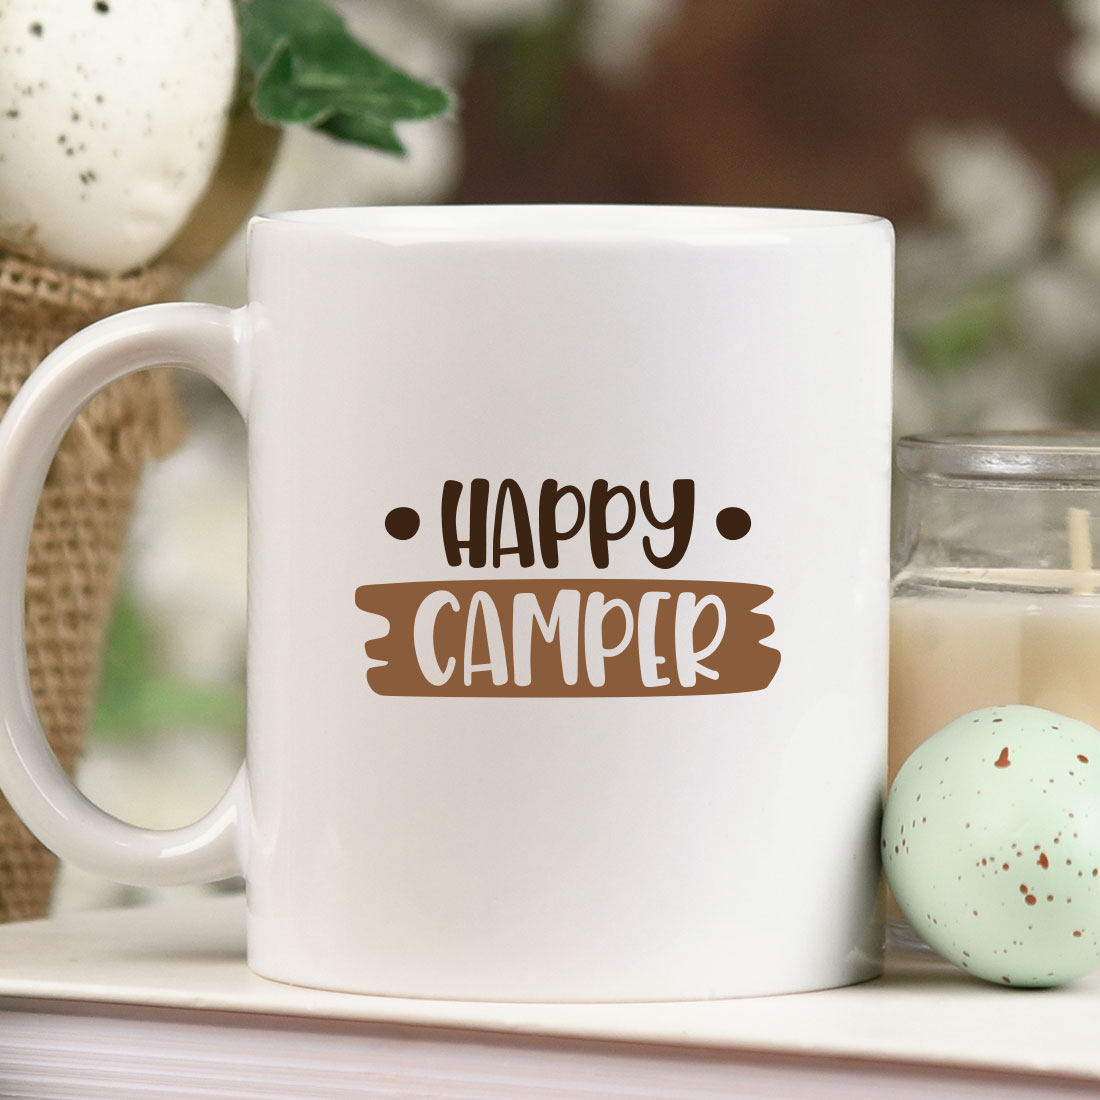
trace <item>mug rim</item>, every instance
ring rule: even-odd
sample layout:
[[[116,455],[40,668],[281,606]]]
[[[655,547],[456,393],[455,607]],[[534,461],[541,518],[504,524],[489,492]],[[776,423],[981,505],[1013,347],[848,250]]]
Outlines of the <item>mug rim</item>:
[[[868,227],[892,227],[883,216],[855,212],[752,206],[535,203],[508,204],[431,204],[317,208],[261,213],[249,220],[249,232],[260,226],[278,225],[303,230],[325,230],[390,243],[463,240],[492,241],[672,241],[692,243],[769,240],[824,233],[848,233]]]

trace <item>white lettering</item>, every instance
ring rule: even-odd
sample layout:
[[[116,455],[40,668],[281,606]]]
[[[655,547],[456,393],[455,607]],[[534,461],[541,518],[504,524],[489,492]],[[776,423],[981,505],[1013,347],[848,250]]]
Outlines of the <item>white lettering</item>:
[[[587,596],[584,625],[584,643],[586,670],[590,683],[597,688],[605,684],[605,659],[621,654],[630,642],[633,632],[633,615],[629,606],[624,600],[616,598],[606,601],[602,593],[594,592]],[[621,640],[609,649],[604,642],[604,619],[615,608],[622,612],[624,619],[624,628]]]
[[[726,615],[724,602],[715,595],[709,595],[697,602],[694,593],[681,593],[676,602],[675,641],[677,674],[681,685],[685,687],[695,687],[697,674],[712,680],[718,680],[719,673],[702,665],[702,661],[713,654],[721,642],[726,628]],[[718,614],[718,626],[710,642],[700,652],[694,649],[694,631],[701,615],[708,606],[713,606]]]
[[[639,664],[642,683],[644,687],[656,687],[668,685],[670,681],[669,677],[658,675],[658,666],[665,663],[665,658],[656,654],[656,620],[660,601],[669,599],[671,594],[667,592],[647,592],[642,595],[638,610],[637,629]]]
[[[434,638],[435,625],[440,610],[445,606],[450,606],[455,612],[460,609],[459,601],[452,593],[443,590],[432,593],[423,600],[417,610],[414,621],[414,650],[422,674],[427,681],[436,687],[446,684],[453,672],[456,663],[454,657],[449,657],[445,668],[441,668],[436,657]]]
[[[464,657],[464,682],[467,687],[471,685],[473,673],[490,671],[494,687],[508,682],[508,668],[505,644],[497,610],[490,596],[485,591],[477,591],[472,598],[468,612],[465,636]],[[489,661],[484,664],[473,664],[473,651],[479,610],[488,647]]]
[[[569,685],[576,685],[578,676],[578,657],[580,602],[580,592],[576,590],[561,590],[556,595],[549,618],[544,617],[535,594],[520,592],[514,597],[512,638],[514,667],[514,681],[517,686],[529,686],[531,682],[531,655],[533,627],[536,623],[543,638],[548,644],[558,635],[563,681]]]

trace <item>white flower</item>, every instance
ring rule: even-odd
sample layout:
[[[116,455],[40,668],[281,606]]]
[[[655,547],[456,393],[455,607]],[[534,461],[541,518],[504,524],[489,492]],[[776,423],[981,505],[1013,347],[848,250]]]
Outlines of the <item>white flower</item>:
[[[932,228],[924,225],[899,227],[897,234],[896,278],[899,321],[906,327],[920,327],[939,318],[979,281],[984,278],[985,273],[977,262],[966,240],[943,227]]]
[[[545,18],[561,8],[563,0],[422,0],[423,6],[468,32],[481,33]]]
[[[352,34],[387,60],[426,80],[433,81],[456,82],[465,70],[467,59],[466,43],[446,18],[441,19],[432,7],[407,0],[328,0],[343,17]],[[543,1],[540,6],[551,6]]]
[[[1034,361],[1018,352],[1006,351],[990,356],[966,369],[939,379],[936,386],[935,430],[1016,430],[1054,427],[1060,422],[1052,403],[1052,389],[1045,371],[1037,370]]]
[[[1100,0],[1063,0],[1063,6],[1066,16],[1083,30],[1100,32]]]
[[[1050,259],[1024,272],[1015,288],[1013,318],[1019,343],[1036,349],[1036,359],[1052,360],[1057,364],[1074,367],[1095,356],[1100,346],[1100,311],[1097,307],[1098,288],[1094,280],[1082,274],[1080,270],[1060,259]]]
[[[207,418],[177,451],[146,469],[136,504],[128,566],[130,588],[143,618],[154,630],[158,656],[170,672],[198,683],[238,685],[243,670],[245,646],[246,575],[246,467],[242,427],[231,422],[235,414],[226,412],[223,417]]]
[[[635,75],[644,62],[656,37],[680,13],[680,0],[592,0],[587,9],[582,30],[581,55],[605,79],[618,80]]]
[[[1093,32],[1082,35],[1069,46],[1063,59],[1062,70],[1063,77],[1069,90],[1082,105],[1092,110],[1100,110],[1100,32]]]
[[[1063,236],[1067,253],[1083,268],[1093,275],[1100,277],[1100,186],[1090,186],[1078,192],[1067,207],[1062,220]]]
[[[977,131],[925,133],[915,141],[915,157],[930,186],[933,212],[957,236],[980,270],[992,272],[1024,262],[1036,254],[1047,234],[1053,202],[1053,189],[1047,176],[1002,133],[990,130]]]
[[[1066,15],[1079,29],[1081,33],[1068,48],[1063,61],[1062,69],[1065,82],[1068,88],[1083,105],[1094,110],[1100,110],[1100,0],[1069,0],[1065,5]]]

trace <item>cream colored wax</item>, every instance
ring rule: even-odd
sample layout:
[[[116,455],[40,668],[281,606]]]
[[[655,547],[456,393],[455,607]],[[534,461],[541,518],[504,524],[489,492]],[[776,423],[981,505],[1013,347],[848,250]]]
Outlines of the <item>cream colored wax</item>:
[[[1057,591],[1039,593],[948,589],[917,595],[896,595],[891,604],[889,783],[907,757],[919,744],[959,715],[984,706],[1018,703],[1044,707],[1100,727],[1100,594]]]

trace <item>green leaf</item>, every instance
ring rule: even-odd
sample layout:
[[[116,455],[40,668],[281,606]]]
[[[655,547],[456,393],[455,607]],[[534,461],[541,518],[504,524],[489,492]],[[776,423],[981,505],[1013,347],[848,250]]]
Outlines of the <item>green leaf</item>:
[[[587,13],[587,0],[567,0],[544,17],[503,32],[496,43],[499,102],[503,123],[513,136],[530,141],[542,140],[551,131],[563,106],[566,81]]]
[[[450,108],[450,97],[440,88],[422,82],[394,67],[351,36],[341,17],[318,0],[241,0],[239,9],[242,38],[242,64],[253,81],[251,104],[262,120],[279,125],[303,125],[329,133],[332,137],[395,153],[405,152],[394,125],[399,121],[431,119]]]
[[[1011,286],[1005,282],[998,282],[975,288],[939,317],[921,328],[904,334],[905,346],[919,364],[932,373],[944,375],[963,370],[989,348],[1005,323],[1011,307]]]
[[[208,688],[165,674],[154,662],[145,626],[132,600],[125,593],[117,604],[108,637],[97,708],[92,723],[92,735],[99,740],[116,740],[137,737],[183,726],[204,726],[231,731],[243,729],[245,706],[243,692],[225,688]]]

